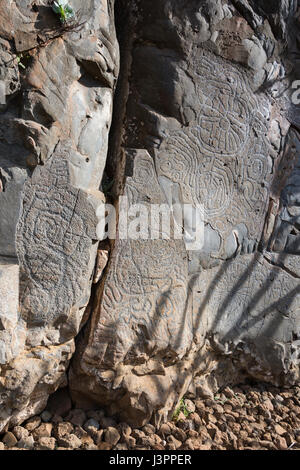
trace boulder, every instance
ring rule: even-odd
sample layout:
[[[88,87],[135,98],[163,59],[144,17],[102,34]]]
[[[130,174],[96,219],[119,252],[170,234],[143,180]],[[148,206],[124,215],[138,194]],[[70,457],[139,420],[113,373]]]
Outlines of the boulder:
[[[0,431],[16,425],[44,409],[50,394],[67,385],[65,372],[74,351],[74,338],[79,332],[90,296],[98,245],[96,212],[105,199],[100,187],[106,161],[109,131],[112,115],[113,92],[118,74],[118,48],[114,24],[113,3],[105,0],[89,0],[83,3],[78,0],[71,0],[75,15],[73,22],[63,25],[53,11],[49,2],[11,2],[9,17],[6,4],[0,6],[0,52],[1,74],[0,103],[1,107],[0,128],[0,361]]]
[[[289,45],[289,53],[295,53],[295,36],[298,30],[295,2],[281,0],[271,9],[268,2],[231,2],[226,6],[220,1],[188,2],[181,0],[163,2],[146,0],[137,14],[121,1],[117,4],[128,11],[121,17],[121,51],[130,49],[130,57],[125,55],[115,107],[119,125],[112,129],[111,168],[118,169],[114,193],[118,216],[118,227],[105,276],[100,283],[93,305],[89,329],[85,330],[72,361],[69,378],[73,399],[78,407],[98,403],[131,425],[142,426],[152,419],[157,425],[171,417],[182,396],[188,392],[211,398],[219,388],[251,378],[279,385],[299,384],[299,293],[298,175],[300,141],[295,119],[291,122],[291,101],[287,89],[290,82],[288,54],[281,55],[285,43]],[[165,227],[155,225],[151,213],[154,204],[170,208],[171,228],[181,227],[186,233],[180,240],[169,235]],[[191,246],[188,238],[192,214],[197,215],[197,209],[202,210],[202,225],[198,225],[199,245]],[[191,212],[183,220],[176,211],[175,207],[189,205]],[[140,214],[125,216],[128,208],[142,207]],[[191,439],[187,445],[198,449],[198,443]]]

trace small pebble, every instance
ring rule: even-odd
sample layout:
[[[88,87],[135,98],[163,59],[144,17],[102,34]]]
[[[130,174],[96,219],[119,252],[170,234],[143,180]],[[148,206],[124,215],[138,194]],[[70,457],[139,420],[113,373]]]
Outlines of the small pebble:
[[[86,411],[78,409],[71,410],[66,418],[45,411],[39,416],[35,416],[9,430],[0,437],[0,450],[89,450],[113,450],[117,451],[150,449],[158,451],[205,450],[300,450],[300,397],[299,388],[281,390],[265,384],[258,384],[257,386],[243,385],[239,387],[228,387],[211,398],[183,399],[184,408],[171,419],[158,427],[149,423],[140,428],[133,428],[125,422],[119,422],[113,417],[106,417],[102,409]]]

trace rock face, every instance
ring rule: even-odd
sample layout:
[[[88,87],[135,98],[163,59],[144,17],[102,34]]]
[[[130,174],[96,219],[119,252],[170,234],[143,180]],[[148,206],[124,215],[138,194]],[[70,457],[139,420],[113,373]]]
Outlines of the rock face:
[[[50,393],[68,384],[76,407],[89,409],[100,404],[137,427],[152,419],[157,426],[168,419],[179,399],[187,392],[207,397],[224,385],[242,382],[247,377],[289,387],[299,382],[300,309],[299,258],[299,109],[292,103],[289,85],[300,77],[298,44],[299,10],[296,0],[253,1],[193,0],[143,0],[128,2],[121,0],[69,0],[75,12],[74,21],[62,25],[51,9],[51,2],[27,0],[0,6],[0,105],[0,432],[43,410]],[[98,218],[106,199],[101,189],[109,195],[117,212],[117,238],[98,246]],[[186,230],[200,213],[204,215],[199,246],[191,246],[189,232],[183,237],[173,236]],[[152,213],[153,206],[163,208],[171,217],[172,237]],[[119,48],[115,31],[115,21],[119,33],[121,68],[113,111],[113,95],[118,74]],[[177,208],[186,205],[191,209],[182,220]],[[68,378],[65,373],[75,349],[74,339],[80,331]],[[110,193],[105,187],[106,175],[115,181]],[[138,222],[134,218],[132,207],[140,211]],[[97,284],[91,298],[91,283]],[[126,225],[126,212],[132,212]],[[151,213],[151,226],[145,225]]]
[[[300,290],[298,269],[298,169],[299,143],[297,126],[292,116],[289,94],[285,92],[291,67],[283,46],[289,41],[292,54],[294,41],[292,35],[297,28],[296,2],[250,2],[192,1],[152,2],[146,0],[137,4],[124,22],[123,52],[124,56],[115,113],[123,113],[123,121],[118,120],[112,134],[116,143],[112,153],[112,168],[124,168],[125,183],[116,185],[119,196],[127,196],[128,204],[167,204],[170,208],[175,204],[203,205],[205,214],[204,245],[200,250],[190,250],[182,240],[152,240],[147,232],[138,240],[123,240],[120,231],[114,244],[108,269],[96,299],[90,323],[79,343],[70,371],[70,385],[76,405],[83,406],[92,402],[104,405],[130,423],[142,425],[152,418],[157,423],[167,419],[180,397],[188,390],[208,395],[227,383],[243,381],[246,376],[278,384],[295,384],[299,379],[299,318]],[[120,218],[125,209],[121,198],[117,204]],[[124,140],[117,140],[121,124]]]
[[[74,0],[72,6],[75,12],[74,22],[64,26],[53,12],[49,1],[13,1],[0,6],[1,25],[0,58],[1,63],[2,109],[0,120],[0,296],[0,429],[16,424],[44,408],[49,395],[66,382],[65,372],[74,349],[74,338],[82,325],[84,313],[89,300],[98,242],[96,232],[97,222],[96,209],[105,201],[103,193],[99,190],[105,165],[108,145],[108,135],[112,114],[113,91],[118,74],[118,49],[114,25],[113,1],[91,0],[84,3]]]

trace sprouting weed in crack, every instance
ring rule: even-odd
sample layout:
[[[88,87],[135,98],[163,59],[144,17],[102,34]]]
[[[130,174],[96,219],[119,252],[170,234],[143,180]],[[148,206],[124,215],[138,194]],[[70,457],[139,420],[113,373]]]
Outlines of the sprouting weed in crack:
[[[180,400],[178,407],[175,410],[172,417],[173,421],[177,422],[179,419],[179,417],[180,413],[184,413],[183,414],[186,418],[190,415],[190,411],[187,408],[184,397]]]
[[[75,14],[73,8],[68,4],[67,0],[56,0],[58,1],[54,1],[52,8],[54,12],[55,13],[60,16],[60,20],[62,24],[66,23],[75,17]]]

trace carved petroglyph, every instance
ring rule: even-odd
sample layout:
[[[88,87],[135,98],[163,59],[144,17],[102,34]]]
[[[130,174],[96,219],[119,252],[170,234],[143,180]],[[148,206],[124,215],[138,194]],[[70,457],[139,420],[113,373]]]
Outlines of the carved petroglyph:
[[[21,264],[21,285],[20,292],[23,317],[30,323],[40,325],[52,323],[69,315],[71,307],[76,306],[89,280],[88,266],[90,258],[90,250],[92,246],[92,239],[95,239],[95,229],[97,222],[92,206],[87,202],[84,192],[70,185],[68,163],[63,152],[58,153],[43,167],[37,169],[30,181],[26,182],[22,216],[18,228],[17,242],[19,259]]]
[[[213,155],[218,154],[226,156],[235,155],[243,149],[247,142],[249,136],[251,124],[251,115],[253,111],[253,102],[248,101],[246,93],[248,92],[245,80],[241,74],[235,73],[228,75],[225,82],[224,75],[220,80],[210,78],[216,76],[211,64],[203,58],[203,63],[199,64],[199,68],[196,72],[200,75],[197,90],[200,103],[200,109],[198,122],[200,130],[200,142],[205,151]]]
[[[248,344],[260,359],[261,370],[248,371],[254,375],[259,374],[268,376],[270,369],[274,375],[280,376],[282,370],[290,361],[291,347],[298,329],[298,313],[300,305],[300,292],[298,280],[283,270],[267,262],[261,254],[247,255],[225,263],[222,274],[213,285],[211,293],[205,288],[207,272],[200,277],[202,288],[201,295],[195,296],[194,315],[203,309],[203,299],[206,299],[205,307],[208,312],[210,327],[218,341],[219,347],[224,347],[228,344],[232,344],[234,348],[241,344]],[[216,270],[211,275],[209,286],[216,275]]]
[[[10,1],[9,19],[6,14],[7,5],[0,1],[0,60],[1,90],[6,96],[0,96],[0,375],[0,432],[7,426],[13,427],[45,408],[49,395],[61,386],[67,386],[66,371],[74,349],[74,338],[88,318],[86,307],[89,302],[98,242],[96,235],[98,205],[105,201],[99,190],[104,171],[108,147],[108,138],[112,116],[112,98],[118,73],[119,49],[114,26],[114,1],[98,0],[72,0],[72,5],[82,27],[54,34],[59,24],[47,2]],[[16,55],[27,50],[20,61]],[[9,256],[9,266],[3,258]]]
[[[127,100],[125,114],[118,122],[123,124],[122,142],[117,128],[117,146],[111,151],[117,162],[128,148],[146,149],[154,159],[155,169],[146,150],[136,150],[134,165],[126,168],[125,192],[130,203],[154,204],[165,202],[170,208],[175,204],[203,205],[206,212],[205,243],[203,248],[192,252],[171,240],[116,240],[91,320],[71,369],[70,384],[78,408],[89,399],[108,407],[110,414],[117,412],[121,418],[141,427],[152,416],[153,422],[169,418],[178,401],[188,390],[211,395],[228,383],[240,383],[248,376],[282,385],[299,381],[299,360],[293,359],[299,343],[299,295],[296,258],[268,259],[265,250],[275,219],[262,240],[262,232],[271,212],[274,220],[282,208],[278,201],[284,182],[277,171],[286,132],[282,102],[259,87],[267,71],[262,70],[268,49],[269,66],[277,57],[276,28],[265,28],[260,40],[254,41],[247,14],[247,21],[231,4],[226,21],[216,19],[217,2],[221,12],[223,2],[208,1],[199,9],[199,2],[165,1],[144,1],[132,37],[133,53],[122,74]],[[293,199],[285,208],[293,219],[281,218],[285,223],[294,222],[289,235],[296,236],[299,203],[294,180]],[[227,48],[226,57],[240,58],[243,65],[229,62],[220,56]],[[216,25],[209,42],[209,23]],[[124,33],[124,46],[128,43],[127,29]],[[126,105],[121,99],[117,113]],[[278,17],[283,26],[285,19]]]
[[[268,127],[267,122],[269,110],[263,102],[259,102],[251,90],[247,77],[232,65],[222,62],[212,56],[209,61],[204,57],[194,63],[197,80],[196,90],[197,94],[196,98],[199,109],[197,120],[184,129],[166,132],[166,136],[156,154],[156,167],[159,180],[164,188],[172,188],[173,193],[167,197],[168,202],[174,198],[174,189],[179,187],[181,202],[203,205],[206,220],[221,236],[224,241],[230,237],[234,228],[242,223],[247,225],[247,238],[255,243],[260,239],[269,192],[272,174],[274,153],[267,138]]]
[[[26,337],[26,332],[25,323],[19,320],[18,295],[18,288],[17,288],[19,280],[19,268],[14,258],[0,258],[0,364],[5,364],[17,356],[22,350],[24,346]]]
[[[231,169],[222,165],[214,158],[203,154],[201,150],[200,137],[200,128],[196,127],[185,131],[177,131],[163,142],[156,163],[159,176],[167,178],[180,186],[183,203],[203,204],[206,210],[206,215],[216,217],[224,213],[224,212],[229,205],[232,197],[234,180],[234,175]]]
[[[180,356],[184,354],[192,338],[191,317],[187,314],[184,323],[182,317],[186,302],[187,264],[183,241],[170,240],[121,240],[117,238],[106,279],[100,310],[99,322],[89,342],[87,362],[96,361],[103,367],[114,366],[129,356],[136,357],[170,348]],[[124,195],[128,197],[129,204],[141,202],[150,208],[150,203],[164,203],[164,197],[159,187],[155,173],[152,158],[144,151],[137,151],[133,163],[133,175],[127,179]]]
[[[184,308],[186,298],[185,285],[185,277],[182,271],[182,261],[181,254],[176,244],[168,246],[161,240],[147,242],[129,241],[119,243],[117,255],[112,261],[113,267],[107,279],[102,302],[101,321],[101,337],[104,344],[98,344],[98,355],[100,362],[103,357],[103,351],[110,345],[105,333],[107,329],[111,329],[109,336],[117,338],[116,344],[112,346],[114,362],[117,363],[124,359],[124,355],[128,353],[133,345],[135,345],[134,355],[138,353],[136,343],[137,339],[143,343],[142,349],[147,348],[147,342],[154,344],[157,349],[164,349],[168,347],[170,342],[174,341],[182,327],[180,323],[181,312]],[[148,263],[141,265],[140,260],[145,257]],[[190,333],[187,324],[184,336]]]

